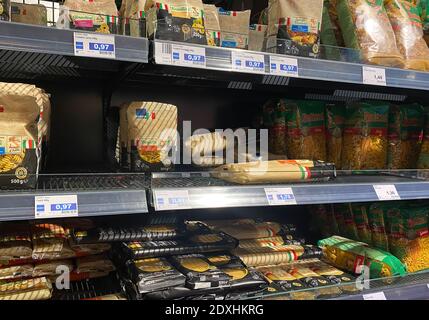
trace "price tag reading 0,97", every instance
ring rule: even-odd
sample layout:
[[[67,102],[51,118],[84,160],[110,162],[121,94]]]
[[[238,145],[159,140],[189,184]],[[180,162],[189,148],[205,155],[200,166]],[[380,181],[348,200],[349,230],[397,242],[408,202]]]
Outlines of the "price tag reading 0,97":
[[[91,50],[95,50],[109,52],[113,52],[114,48],[115,47],[111,44],[103,43],[96,43],[90,42],[89,45],[89,49]]]
[[[95,57],[102,58],[110,58],[114,59],[116,57],[115,52],[115,35],[97,34],[92,33],[74,32],[74,54],[77,56]]]
[[[61,195],[57,196],[35,196],[35,218],[46,218],[69,217],[73,217],[78,216],[78,202],[77,195]]]
[[[198,67],[206,67],[206,57],[205,48],[196,46],[195,47],[191,46],[181,45],[172,45],[171,60],[172,64],[179,66]]]
[[[186,209],[190,208],[188,190],[154,190],[154,198],[155,206],[156,210],[160,211],[165,210]]]
[[[264,59],[265,59],[263,54],[259,54],[246,52],[236,51],[232,51],[231,55],[232,61],[232,69],[237,71],[254,73],[258,73],[265,74],[265,63]]]

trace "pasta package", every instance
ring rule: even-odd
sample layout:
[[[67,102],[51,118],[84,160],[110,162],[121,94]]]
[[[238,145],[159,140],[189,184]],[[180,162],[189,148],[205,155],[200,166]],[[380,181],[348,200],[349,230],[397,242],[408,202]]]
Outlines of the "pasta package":
[[[249,27],[249,39],[248,50],[255,51],[264,51],[264,50],[266,46],[265,41],[267,29],[267,25],[255,24],[251,24]]]
[[[388,137],[389,141],[388,150],[388,169],[411,169],[416,168],[420,147],[420,139],[423,128],[424,121],[423,110],[422,106],[416,104],[411,105],[391,106],[389,113],[389,122]]]
[[[146,37],[146,19],[145,8],[146,0],[123,0],[121,6],[120,10],[121,24],[121,34],[136,37]]]
[[[207,43],[210,46],[220,46],[220,32],[221,28],[220,26],[218,10],[216,6],[208,4],[204,4],[204,20]]]
[[[0,0],[0,20],[3,21],[10,21],[10,9],[11,3],[10,5],[10,0]]]
[[[369,215],[369,204],[353,203],[351,206],[353,213],[354,222],[356,226],[357,230],[357,239],[362,242],[369,244],[372,244],[371,230],[370,228],[368,215]]]
[[[360,102],[349,105],[347,109],[343,138],[342,157],[342,170],[360,170],[385,169],[387,162],[387,151],[388,145],[387,134],[389,105],[381,103],[375,104]]]
[[[337,10],[342,33],[346,46],[360,51],[363,62],[368,63],[396,67],[403,67],[404,63],[403,57],[397,47],[395,34],[390,23],[387,13],[383,4],[383,0],[337,0]]]
[[[279,0],[269,0],[268,5],[268,30],[267,49],[275,48],[278,53],[311,57],[318,57],[319,53],[320,35],[322,21],[323,5],[323,0],[306,0],[308,1],[292,0],[285,1]]]
[[[322,54],[325,58],[330,60],[341,61],[341,53],[338,47],[340,46],[337,39],[337,33],[336,26],[332,20],[330,14],[330,7],[334,1],[326,0],[324,2],[321,30],[320,36],[321,43],[324,47],[322,49]]]
[[[30,4],[12,3],[11,8],[11,21],[16,22],[28,24],[38,25],[45,26],[47,25],[47,10],[45,6],[40,4]]]
[[[327,104],[325,112],[326,130],[326,136],[327,160],[329,163],[333,163],[336,167],[341,168],[342,164],[341,163],[342,144],[344,126],[345,120],[345,106],[337,104]]]
[[[346,237],[354,240],[358,240],[358,235],[357,228],[355,223],[353,211],[351,203],[345,203],[343,204],[336,204],[335,206],[336,208],[342,216],[344,220],[344,229],[340,229],[340,232]]]
[[[325,120],[325,107],[323,102],[316,101],[294,100],[289,100],[283,99],[279,102],[285,107],[287,132],[286,145],[288,158],[293,159],[305,159],[326,161],[326,156]]]
[[[264,128],[268,129],[269,135],[268,140],[269,138],[268,144],[269,152],[273,154],[286,155],[286,119],[285,110],[284,106],[278,103],[277,101],[269,100],[264,104],[262,108],[263,118],[263,124]]]
[[[249,34],[250,10],[240,11],[229,11],[222,8],[218,8],[220,28],[221,28],[221,37],[220,46],[222,47],[248,49]]]
[[[127,131],[125,135],[121,127],[122,136],[121,141],[126,138],[127,153],[129,154],[130,164],[131,171],[168,170],[172,168],[176,153],[177,141],[177,107],[173,105],[155,102],[131,102],[124,111],[120,113],[121,121],[121,125],[127,125]],[[125,115],[126,119],[122,119]]]
[[[372,245],[376,248],[388,251],[389,247],[388,239],[386,231],[386,218],[387,214],[392,214],[391,211],[396,211],[398,205],[394,203],[375,203],[370,206],[369,211],[368,217],[371,233]]]
[[[359,275],[361,272],[358,267],[363,266],[367,266],[369,269],[369,274],[370,278],[390,277],[399,275],[403,275],[406,273],[406,269],[399,259],[387,252],[369,247],[367,244],[360,242],[337,236],[333,236],[319,241],[318,245],[324,249],[324,256],[327,261],[334,266]]]
[[[63,16],[60,16],[59,25],[63,25],[71,29],[90,31],[109,34],[118,34],[119,22],[118,11],[114,0],[94,0],[90,1],[82,0],[64,0],[64,6],[65,8]]]
[[[396,37],[396,42],[399,50],[405,59],[405,68],[410,69],[426,71],[429,70],[429,49],[423,37],[423,31],[418,4],[413,1],[405,0],[388,0],[384,2],[387,12]]]
[[[204,8],[201,0],[146,0],[147,31],[148,36],[155,39],[167,40],[207,45],[207,41],[204,20]]]
[[[315,227],[315,229],[321,233],[323,237],[328,237],[339,233],[338,227],[334,212],[333,204],[326,205],[322,204],[307,207],[311,213],[314,223],[310,224]]]
[[[429,107],[425,107],[424,110],[424,122],[423,137],[419,154],[417,162],[417,168],[420,169],[429,169]]]

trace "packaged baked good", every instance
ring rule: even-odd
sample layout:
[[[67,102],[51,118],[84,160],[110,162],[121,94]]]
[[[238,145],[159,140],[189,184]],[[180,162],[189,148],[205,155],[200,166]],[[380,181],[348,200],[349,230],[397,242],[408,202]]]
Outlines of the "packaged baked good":
[[[372,244],[372,239],[371,232],[368,215],[369,215],[369,209],[370,205],[363,203],[352,203],[351,206],[353,213],[354,222],[357,229],[357,240],[368,244]]]
[[[248,48],[250,16],[251,12],[250,10],[240,11],[229,11],[219,7],[218,10],[220,27],[221,29],[221,37],[220,46],[223,47],[234,48],[247,49]]]
[[[318,245],[323,248],[325,258],[328,262],[336,267],[346,270],[350,272],[359,274],[363,271],[358,267],[363,266],[367,266],[369,269],[369,274],[370,278],[390,277],[400,275],[404,275],[406,272],[404,265],[394,256],[388,252],[373,248],[364,243],[337,236],[333,236],[319,241]]]
[[[194,290],[215,287],[222,287],[228,285],[232,278],[207,260],[204,255],[198,254],[189,254],[170,257],[173,264],[180,272],[186,276],[186,287]]]
[[[423,37],[423,32],[419,9],[419,4],[408,0],[388,0],[383,2],[396,37],[396,42],[399,49],[405,60],[405,68],[410,69],[426,71],[429,70],[429,49]]]
[[[36,260],[52,259],[59,258],[64,258],[64,254],[69,255],[62,249],[66,249],[67,245],[68,245],[67,240],[66,232],[63,227],[53,224],[47,224],[36,224],[32,226],[32,239],[33,247],[32,258]],[[68,246],[68,250],[71,255],[73,252]]]
[[[387,136],[388,120],[389,104],[385,103],[372,103],[359,102],[355,103],[350,103],[346,111],[346,117],[343,137],[342,158],[342,170],[360,170],[385,169],[387,162],[387,153],[388,143]]]
[[[221,30],[220,26],[218,10],[215,5],[207,4],[203,4],[204,10],[204,20],[205,30],[207,41],[208,46],[220,46],[220,30]]]
[[[32,277],[33,275],[33,265],[29,264],[23,264],[25,265],[12,266],[0,267],[0,281],[7,280],[18,279]]]
[[[105,255],[91,255],[93,256],[88,256],[76,259],[76,273],[87,273],[106,272],[108,273],[114,271],[115,267],[110,259]]]
[[[337,168],[342,168],[341,157],[343,142],[343,134],[345,118],[345,106],[341,104],[327,104],[325,111],[326,135],[327,162],[335,164]]]
[[[404,63],[403,57],[397,47],[395,34],[384,6],[382,0],[375,0],[371,1],[363,0],[337,0],[337,10],[342,33],[346,46],[360,51],[363,62],[368,63],[396,67],[403,67]]]
[[[297,260],[304,254],[304,247],[299,245],[277,245],[279,246],[267,247],[249,247],[243,248],[239,247],[233,250],[232,253],[240,258],[246,266],[251,267],[265,266],[270,265],[274,265],[282,263],[286,263]]]
[[[25,4],[12,2],[11,7],[11,21],[16,22],[28,24],[38,25],[45,26],[47,25],[47,11],[46,6],[39,4]]]
[[[292,0],[288,1],[276,0],[269,0],[268,5],[268,30],[267,49],[271,51],[273,48],[275,52],[290,55],[295,55],[311,57],[318,57],[319,53],[320,34],[322,21],[323,5],[323,0],[310,0],[304,1]]]
[[[126,107],[126,112],[121,112],[121,126],[127,125],[127,133],[122,135],[121,141],[126,138],[125,144],[129,158],[131,171],[167,170],[171,169],[176,156],[177,138],[177,108],[173,105],[155,102],[132,102]],[[122,119],[126,115],[126,120]]]
[[[25,224],[0,224],[0,265],[4,264],[8,264],[9,260],[24,259],[30,259],[32,254],[32,244],[29,227]]]
[[[52,286],[49,280],[44,277],[39,278],[35,278],[0,284],[0,300],[46,300],[51,298],[52,292]]]
[[[204,22],[204,8],[201,0],[146,0],[147,32],[150,38],[207,45]]]
[[[249,27],[249,35],[248,50],[255,51],[265,51],[266,45],[265,40],[268,26],[267,25],[259,24],[251,24]]]
[[[110,34],[118,34],[119,22],[118,11],[114,0],[94,0],[90,1],[82,0],[64,0],[64,14],[60,16],[58,25],[63,26],[67,28],[88,31]]]
[[[10,0],[0,0],[0,20],[3,21],[10,21]]]
[[[184,143],[184,147],[188,153],[192,156],[192,160],[194,164],[201,167],[210,166],[215,166],[222,165],[225,161],[225,149],[234,147],[228,140],[224,135],[218,132],[212,132],[205,134],[198,134],[190,136]]]
[[[238,240],[255,239],[271,237],[276,236],[281,230],[281,225],[275,222],[257,222],[253,220],[249,219],[242,219],[238,220],[222,220],[218,221],[214,220],[209,221],[205,221],[205,224],[217,231],[223,232],[229,235]]]
[[[429,169],[429,107],[424,107],[424,120],[423,137],[419,154],[417,162],[417,168],[420,169]]]
[[[121,20],[120,27],[121,25],[121,34],[130,36],[135,37],[146,37],[146,19],[145,8],[146,0],[123,0],[119,11]]]
[[[71,272],[75,269],[74,264],[72,260],[55,260],[53,261],[37,263],[36,263],[34,267],[32,276],[34,277],[49,276],[54,276],[52,277],[58,276],[67,269],[70,273]],[[59,273],[56,272],[58,271]]]
[[[424,121],[423,110],[422,106],[418,104],[413,104],[411,105],[397,105],[391,106],[389,111],[388,148],[388,166],[387,164],[388,169],[412,169],[416,168],[420,147],[420,140],[422,133]]]
[[[387,214],[392,215],[391,211],[395,211],[398,210],[397,203],[374,203],[370,205],[368,216],[369,224],[371,232],[372,245],[376,248],[384,250],[389,252],[389,248],[388,237],[386,231],[386,218]]]
[[[286,144],[287,154],[289,159],[305,159],[326,161],[325,114],[325,107],[323,102],[315,101],[281,99],[280,103],[285,107],[287,132]]]

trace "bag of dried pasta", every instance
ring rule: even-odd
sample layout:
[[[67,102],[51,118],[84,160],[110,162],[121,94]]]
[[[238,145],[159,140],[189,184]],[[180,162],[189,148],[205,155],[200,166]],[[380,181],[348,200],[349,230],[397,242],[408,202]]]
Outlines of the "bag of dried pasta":
[[[411,105],[391,106],[389,113],[389,121],[388,138],[389,142],[388,149],[388,169],[411,169],[416,168],[418,155],[420,148],[420,137],[422,132],[424,119],[422,106],[417,104]]]
[[[326,125],[326,131],[327,153],[327,161],[330,163],[334,163],[336,167],[341,168],[341,162],[342,140],[345,118],[345,108],[343,105],[335,104],[327,104],[325,113]]]
[[[346,46],[360,51],[363,62],[395,67],[402,67],[404,63],[403,58],[396,44],[395,34],[390,23],[389,19],[383,4],[383,0],[337,0],[337,7],[338,15],[342,33]]]
[[[429,107],[425,107],[424,110],[424,114],[425,114],[424,118],[425,124],[423,132],[424,133],[422,142],[418,159],[417,164],[417,168],[420,169],[429,169]]]
[[[429,49],[423,38],[423,31],[418,6],[410,0],[387,0],[384,4],[396,37],[396,42],[399,49],[405,60],[405,68],[425,71],[429,69]]]
[[[290,159],[305,159],[326,161],[326,140],[325,136],[324,103],[318,101],[292,100],[282,99],[279,104],[284,106],[286,114],[287,137],[286,138],[287,154]]]
[[[388,237],[386,231],[386,225],[385,221],[388,214],[392,214],[392,210],[398,210],[397,208],[398,204],[390,202],[391,203],[383,203],[375,203],[370,206],[368,215],[368,219],[371,232],[372,245],[376,248],[384,250],[389,251]]]
[[[371,245],[372,238],[371,240],[371,231],[369,225],[368,213],[369,209],[369,205],[365,203],[354,203],[350,206],[352,207],[354,221],[356,226],[358,239],[360,241]]]
[[[382,169],[386,167],[388,142],[387,137],[388,117],[389,105],[382,103],[372,104],[361,102],[350,104],[346,111],[346,118],[343,136],[342,159],[342,170],[361,170]]]
[[[339,45],[337,41],[335,30],[335,26],[330,16],[329,12],[329,8],[332,2],[333,1],[325,0],[324,3],[322,19],[321,31],[320,36],[322,46],[323,44],[322,52],[322,56],[327,59],[334,60],[341,60],[341,55],[339,49],[337,48]]]
[[[358,235],[357,228],[355,223],[354,214],[351,203],[345,203],[341,204],[336,204],[335,207],[337,217],[341,216],[343,220],[343,224],[342,229],[339,230],[343,236],[349,238],[349,239],[358,240]]]
[[[393,212],[397,214],[387,214],[388,226],[389,247],[391,252],[406,266],[408,272],[415,272],[429,268],[429,250],[428,207],[424,206],[409,204],[401,205],[401,209]]]

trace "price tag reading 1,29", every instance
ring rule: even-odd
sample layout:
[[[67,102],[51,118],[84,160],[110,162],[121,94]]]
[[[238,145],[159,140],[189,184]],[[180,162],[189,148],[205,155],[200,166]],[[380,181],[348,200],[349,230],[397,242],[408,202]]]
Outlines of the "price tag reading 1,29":
[[[233,50],[231,54],[232,58],[232,69],[237,71],[253,73],[258,73],[265,74],[265,69],[264,54],[258,54],[249,52],[241,51],[237,51]]]
[[[206,64],[206,53],[204,47],[191,46],[181,45],[172,45],[172,63],[173,65],[193,67],[201,67],[205,68]]]
[[[400,200],[400,196],[395,186],[396,185],[373,185],[373,187],[376,193],[379,200],[382,201],[396,200]]]
[[[285,188],[264,188],[267,200],[270,206],[271,205],[293,205],[297,204],[292,188],[288,187],[283,187]]]
[[[293,58],[284,57],[278,56],[270,56],[270,74],[279,76],[298,77],[298,63],[297,59]]]
[[[115,59],[116,55],[115,54],[116,48],[115,43],[115,39],[114,35],[96,34],[90,33],[86,33],[74,32],[74,52],[76,56],[81,56],[101,58],[106,58]]]
[[[77,195],[59,195],[57,196],[35,196],[35,218],[38,219],[50,218],[69,217],[78,217],[78,204]]]
[[[154,190],[154,195],[155,209],[159,211],[166,210],[187,209],[191,208],[189,202],[189,197],[188,190]]]
[[[386,73],[384,68],[373,67],[363,66],[362,71],[363,80],[363,84],[374,85],[382,86],[386,86]]]

